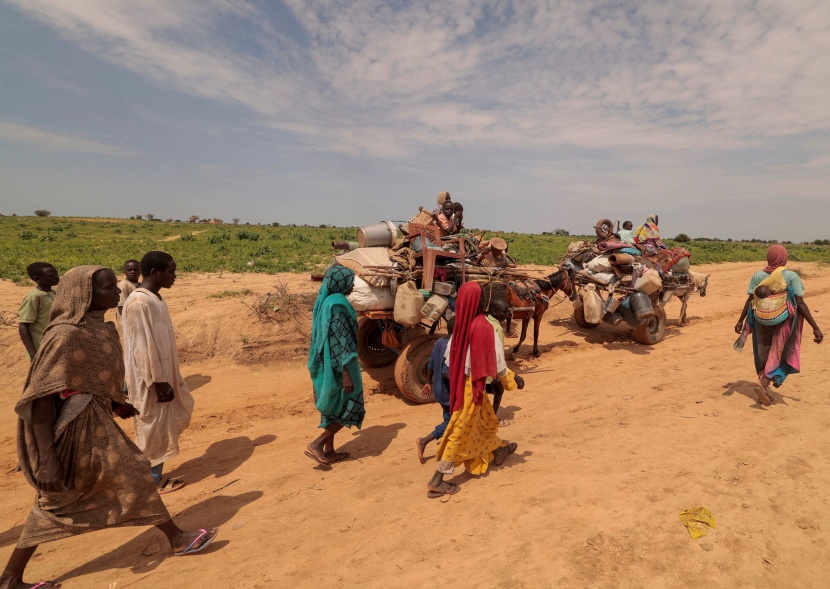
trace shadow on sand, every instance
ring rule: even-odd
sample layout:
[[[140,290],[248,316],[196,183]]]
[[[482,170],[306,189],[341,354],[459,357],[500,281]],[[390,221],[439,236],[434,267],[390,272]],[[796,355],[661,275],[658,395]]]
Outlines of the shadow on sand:
[[[768,408],[760,404],[757,392],[759,385],[755,382],[740,380],[723,385],[724,391],[723,396],[732,396],[735,392],[745,396],[754,402],[752,408],[764,410]],[[773,405],[778,404],[788,405],[787,399],[798,402],[802,399],[784,395],[776,391],[775,387],[769,386],[767,393],[771,400]]]
[[[195,374],[185,377],[185,381],[190,392],[192,392],[197,389],[211,382],[212,378],[210,375]]]
[[[135,574],[151,574],[166,559],[173,556],[165,535],[160,531],[152,527],[147,529],[137,537],[91,561],[61,575],[58,580],[65,581],[74,577],[107,571],[116,568],[123,568],[126,563],[131,563],[130,570]],[[234,496],[216,496],[186,509],[174,517],[174,521],[180,528],[193,530],[201,528],[218,527],[230,521],[240,509],[262,497],[263,491],[252,491]],[[218,539],[203,551],[186,558],[198,558],[219,550],[229,542],[222,540],[221,531]],[[165,585],[161,582],[155,584],[160,587]]]
[[[202,456],[185,462],[164,476],[183,478],[189,485],[200,482],[209,477],[219,478],[235,470],[250,458],[253,454],[255,447],[268,444],[276,440],[276,435],[265,435],[252,440],[246,436],[220,440],[210,445]]]

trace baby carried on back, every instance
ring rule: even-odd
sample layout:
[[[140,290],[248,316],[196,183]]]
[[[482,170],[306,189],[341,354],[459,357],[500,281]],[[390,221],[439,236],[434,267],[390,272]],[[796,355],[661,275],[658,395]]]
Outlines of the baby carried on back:
[[[753,308],[756,320],[763,325],[772,326],[780,324],[789,317],[788,293],[786,280],[783,275],[783,266],[775,270],[755,288],[754,292]]]

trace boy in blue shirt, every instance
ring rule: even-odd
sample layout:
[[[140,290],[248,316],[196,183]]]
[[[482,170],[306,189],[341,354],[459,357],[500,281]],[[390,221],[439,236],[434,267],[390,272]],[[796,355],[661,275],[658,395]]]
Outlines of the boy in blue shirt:
[[[416,438],[416,445],[419,461],[424,464],[424,451],[427,444],[432,441],[439,440],[445,432],[451,416],[449,401],[449,369],[444,359],[446,348],[454,326],[454,317],[447,322],[447,336],[436,340],[426,373],[428,383],[424,385],[423,392],[424,398],[433,393],[436,402],[440,404],[443,412],[443,422],[437,425],[428,436],[421,438]]]

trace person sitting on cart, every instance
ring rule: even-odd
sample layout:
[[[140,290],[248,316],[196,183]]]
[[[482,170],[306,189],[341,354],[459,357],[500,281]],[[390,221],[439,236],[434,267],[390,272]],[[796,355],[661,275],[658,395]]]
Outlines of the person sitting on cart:
[[[631,244],[635,244],[635,240],[633,228],[633,223],[630,221],[625,221],[622,226],[617,235],[619,237],[620,241]]]
[[[442,213],[444,204],[447,202],[452,202],[451,197],[449,192],[446,191],[438,193],[437,198],[437,207],[432,214],[436,217]]]
[[[658,224],[658,214],[653,214],[648,216],[644,224],[640,226],[634,234],[635,240],[638,245],[647,249],[667,249],[661,240]]]
[[[444,235],[454,235],[460,232],[463,228],[463,206],[459,203],[454,203],[448,200],[442,205],[442,212],[438,215],[436,219]]]

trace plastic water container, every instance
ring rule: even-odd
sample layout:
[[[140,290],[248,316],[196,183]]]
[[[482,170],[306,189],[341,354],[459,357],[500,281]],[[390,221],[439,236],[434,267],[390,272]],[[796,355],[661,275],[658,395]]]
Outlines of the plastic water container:
[[[649,297],[645,292],[639,291],[633,293],[629,296],[630,306],[636,319],[641,320],[652,316],[655,314],[653,306]]]
[[[448,299],[442,295],[434,294],[429,299],[424,305],[421,310],[422,317],[427,320],[433,322],[438,321],[443,313],[446,309],[449,303]]]
[[[453,296],[456,292],[456,288],[454,283],[449,282],[445,282],[433,281],[433,291],[437,294],[448,296]]]

